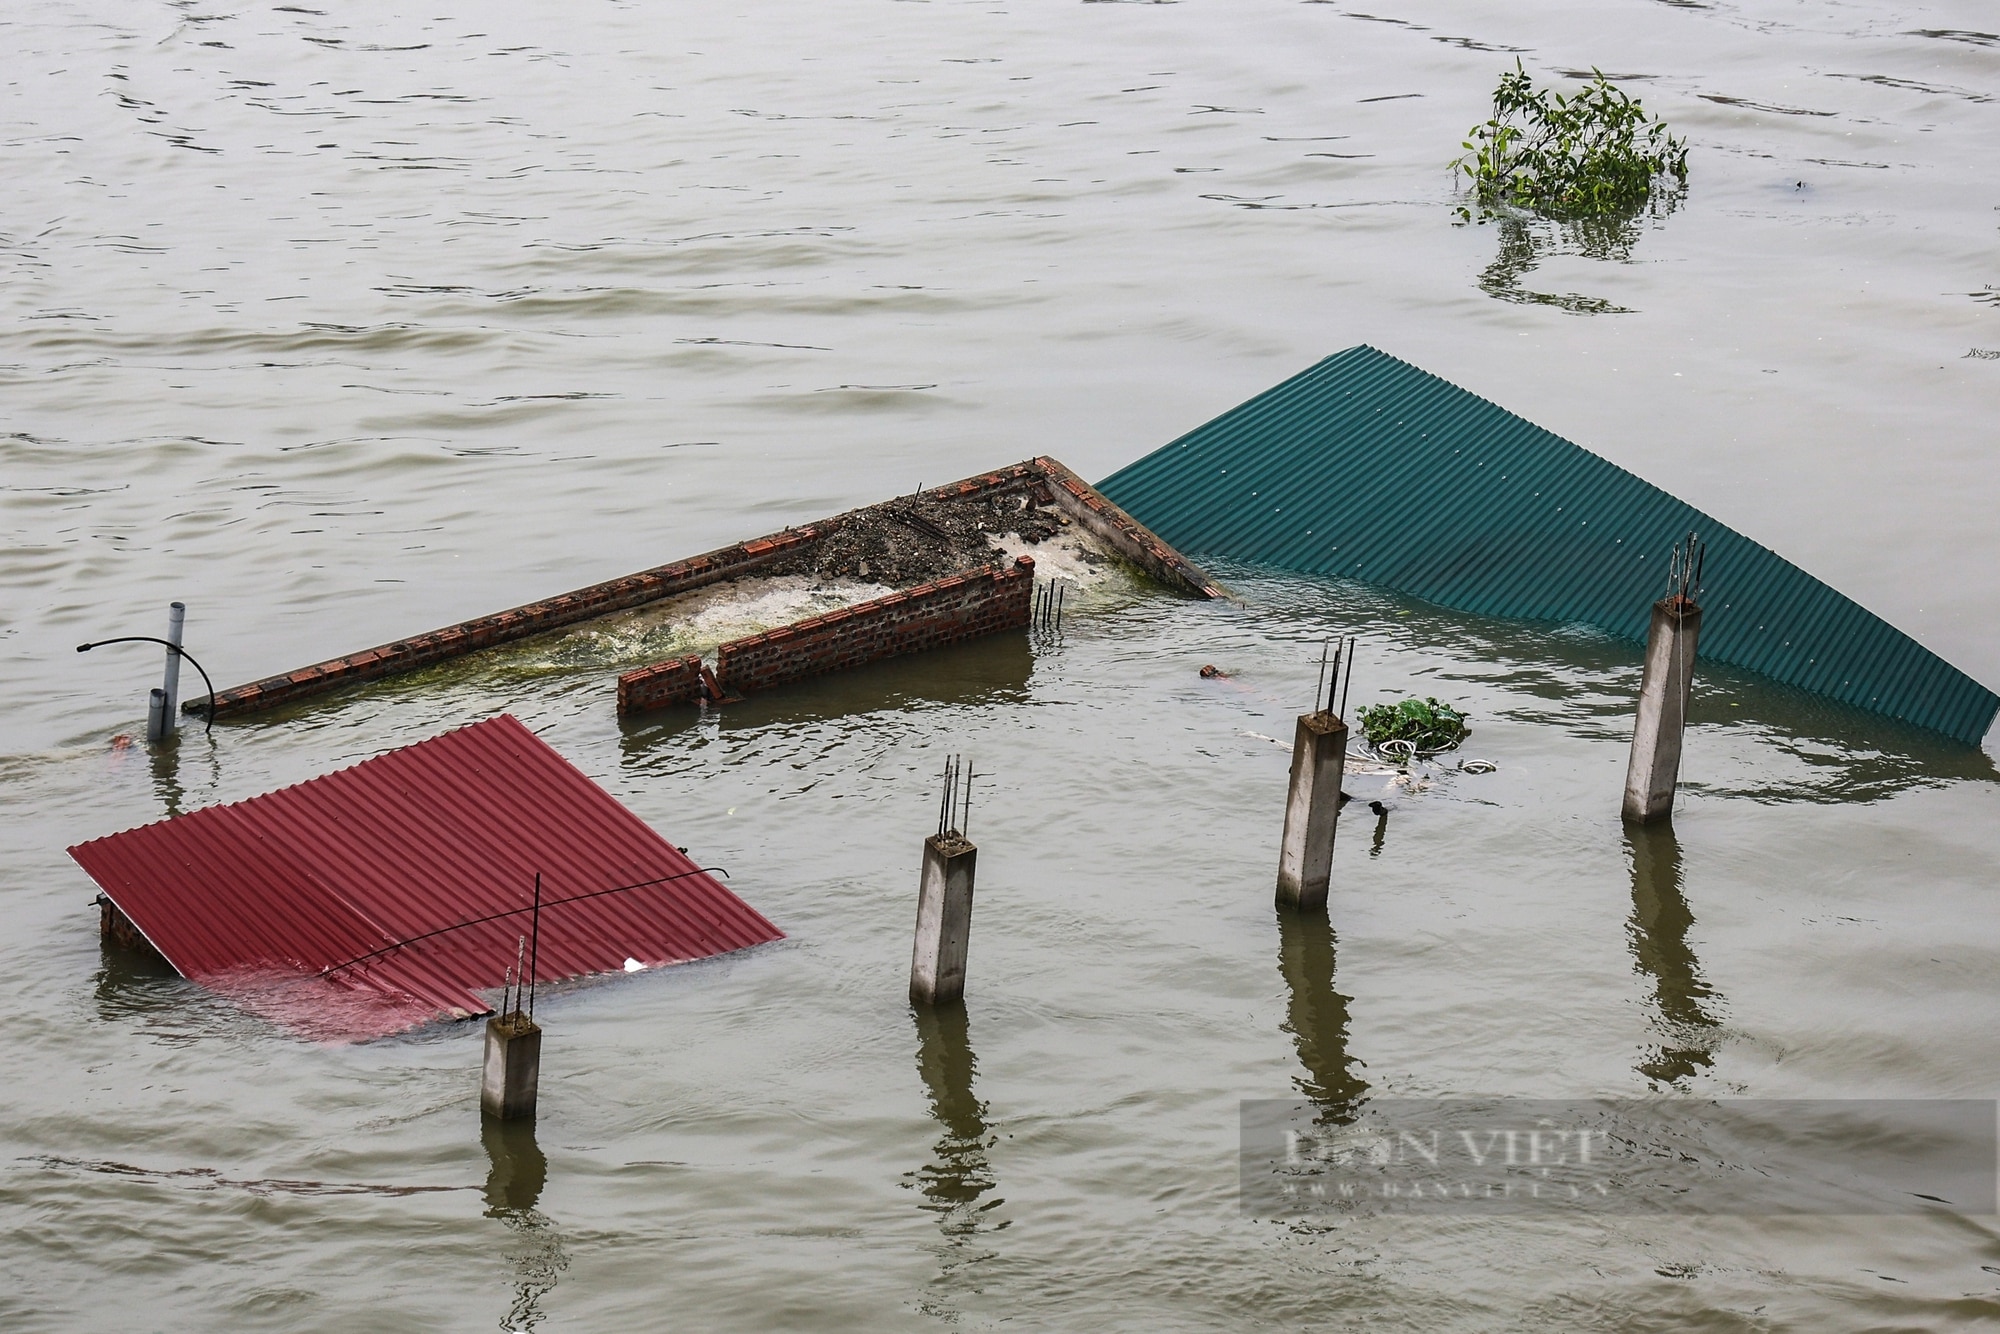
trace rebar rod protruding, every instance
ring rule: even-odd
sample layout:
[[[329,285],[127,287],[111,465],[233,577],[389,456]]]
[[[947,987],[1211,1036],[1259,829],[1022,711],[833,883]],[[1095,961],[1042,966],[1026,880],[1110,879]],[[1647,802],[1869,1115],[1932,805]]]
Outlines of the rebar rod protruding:
[[[514,990],[512,1013],[518,1014],[520,1010],[520,983],[525,956],[527,941],[526,934],[517,935],[517,958],[513,968]]]
[[[1319,668],[1319,675],[1316,681],[1313,708],[1315,712],[1320,711],[1321,707],[1320,701],[1324,694],[1331,640],[1325,640],[1322,645],[1322,656]]]
[[[1347,672],[1345,681],[1342,686],[1338,716],[1344,719],[1346,715],[1349,690],[1353,672],[1355,655],[1354,650],[1356,642],[1355,637],[1350,636],[1348,640],[1347,665]]]
[[[541,873],[536,871],[534,885],[534,908],[531,920],[532,943],[531,948],[528,983],[529,989],[528,1016],[532,1022],[538,983],[539,927],[539,911],[541,899]]]
[[[943,838],[947,828],[949,797],[951,787],[950,760],[947,756],[943,771],[944,781],[940,791],[938,813],[937,837]]]

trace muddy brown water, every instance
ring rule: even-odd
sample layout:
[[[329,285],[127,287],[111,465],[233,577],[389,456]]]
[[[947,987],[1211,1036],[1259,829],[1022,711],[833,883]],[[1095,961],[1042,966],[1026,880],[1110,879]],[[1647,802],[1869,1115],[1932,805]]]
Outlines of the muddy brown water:
[[[1254,1097],[1994,1097],[2000,811],[1992,759],[1720,671],[1702,676],[1673,832],[1630,836],[1616,818],[1637,650],[1574,630],[1477,621],[1358,589],[1217,563],[1243,604],[1199,604],[1112,582],[1073,608],[1060,645],[1007,637],[790,690],[717,715],[616,724],[608,686],[617,638],[466,663],[182,740],[170,760],[108,745],[141,725],[152,650],[72,651],[84,638],[159,631],[169,599],[189,602],[189,646],[226,685],[1046,451],[1094,479],[1330,352],[1367,340],[1590,446],[1781,551],[1990,684],[2000,683],[2000,473],[1992,459],[2000,348],[2000,22],[1985,0],[1927,3],[1288,4],[285,5],[67,2],[2,16],[0,607],[4,1048],[0,1324],[10,1330],[867,1329],[1964,1329],[2000,1324],[2000,1246],[1991,1217],[1251,1219],[1237,1210],[1237,1101]],[[68,843],[303,778],[500,709],[510,709],[789,931],[775,948],[566,991],[548,1000],[541,1117],[532,1131],[480,1129],[471,1027],[350,1048],[296,1042],[199,988],[104,950]],[[1516,54],[1540,78],[1602,67],[1692,138],[1694,179],[1682,208],[1621,238],[1453,224],[1446,162]],[[1361,635],[1360,699],[1431,693],[1463,704],[1492,775],[1451,775],[1342,830],[1330,924],[1281,920],[1270,906],[1287,739],[1327,634]],[[944,754],[972,754],[980,877],[966,1010],[917,1016],[903,999],[919,850]]]

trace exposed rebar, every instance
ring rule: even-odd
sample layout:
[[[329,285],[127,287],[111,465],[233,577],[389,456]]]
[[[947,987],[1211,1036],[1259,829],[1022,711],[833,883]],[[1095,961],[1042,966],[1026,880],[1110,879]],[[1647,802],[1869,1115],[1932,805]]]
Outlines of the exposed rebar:
[[[969,823],[969,811],[974,771],[962,756],[954,755],[947,758],[943,771],[943,779],[939,801],[938,838],[964,838],[964,830]]]
[[[1706,549],[1706,545],[1695,532],[1689,531],[1684,542],[1676,542],[1670,557],[1668,576],[1668,597],[1684,600],[1697,599],[1701,596]]]
[[[528,1017],[532,1023],[538,982],[539,928],[539,914],[541,903],[541,873],[537,870],[534,881],[534,899],[531,930],[532,940],[528,981],[529,989]]]
[[[1356,639],[1350,635],[1347,645],[1347,668],[1346,679],[1342,686],[1340,696],[1340,708],[1337,716],[1345,720],[1347,708],[1348,694],[1351,683],[1354,666]]]

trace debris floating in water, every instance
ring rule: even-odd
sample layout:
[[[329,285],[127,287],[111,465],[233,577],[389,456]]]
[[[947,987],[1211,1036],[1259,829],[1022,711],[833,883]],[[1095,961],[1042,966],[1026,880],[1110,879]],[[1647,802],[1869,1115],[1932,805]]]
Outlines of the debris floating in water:
[[[1369,746],[1379,757],[1400,759],[1425,758],[1457,748],[1470,733],[1462,712],[1431,697],[1423,699],[1409,698],[1397,704],[1376,704],[1363,709],[1359,721]]]

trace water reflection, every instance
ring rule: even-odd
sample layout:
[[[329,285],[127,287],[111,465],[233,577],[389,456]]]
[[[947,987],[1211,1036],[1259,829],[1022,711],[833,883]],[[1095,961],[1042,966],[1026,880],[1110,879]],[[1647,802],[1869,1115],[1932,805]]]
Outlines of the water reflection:
[[[499,1220],[516,1235],[510,1257],[515,1273],[515,1292],[500,1328],[514,1332],[537,1329],[545,1317],[541,1303],[568,1267],[569,1256],[554,1224],[537,1206],[547,1178],[547,1161],[536,1140],[533,1121],[505,1121],[482,1116],[482,1142],[491,1164],[484,1192],[486,1218]]]
[[[1292,1034],[1305,1075],[1294,1080],[1296,1087],[1318,1110],[1316,1124],[1343,1125],[1354,1122],[1370,1086],[1357,1072],[1365,1064],[1348,1053],[1349,999],[1335,988],[1336,938],[1327,915],[1278,910],[1279,966],[1291,998],[1284,1030]]]
[[[94,998],[100,1019],[115,1020],[150,1017],[172,1012],[184,1003],[189,988],[169,962],[150,948],[135,948],[104,938],[101,946],[100,965],[94,979]]]
[[[179,737],[175,736],[162,743],[149,747],[149,759],[154,790],[168,818],[174,818],[183,813],[185,794],[179,775]]]
[[[1635,1069],[1655,1085],[1683,1089],[1694,1076],[1710,1069],[1722,1037],[1721,1025],[1713,1013],[1722,1001],[1702,977],[1699,961],[1686,940],[1694,919],[1682,892],[1681,851],[1669,824],[1624,827],[1631,868],[1633,909],[1629,932],[1636,970],[1652,980],[1654,1021],[1662,1042],[1648,1050]]]
[[[1478,280],[1481,289],[1496,299],[1523,304],[1547,305],[1578,314],[1632,313],[1630,309],[1598,297],[1540,292],[1524,287],[1521,280],[1536,269],[1544,258],[1569,254],[1606,262],[1628,263],[1648,223],[1664,219],[1680,205],[1681,191],[1657,192],[1651,202],[1635,211],[1618,215],[1558,221],[1514,213],[1494,213],[1481,220],[1494,228],[1498,244],[1495,258]]]
[[[981,1202],[997,1183],[985,1153],[992,1141],[986,1121],[987,1106],[975,1095],[976,1058],[969,1044],[967,1011],[962,1003],[939,1007],[916,1007],[913,1012],[919,1038],[917,1065],[928,1095],[930,1112],[942,1131],[933,1149],[932,1161],[914,1173],[915,1184],[926,1200],[923,1207],[939,1214],[939,1227],[950,1238],[964,1238],[981,1231],[983,1215],[1002,1202],[998,1197]]]

